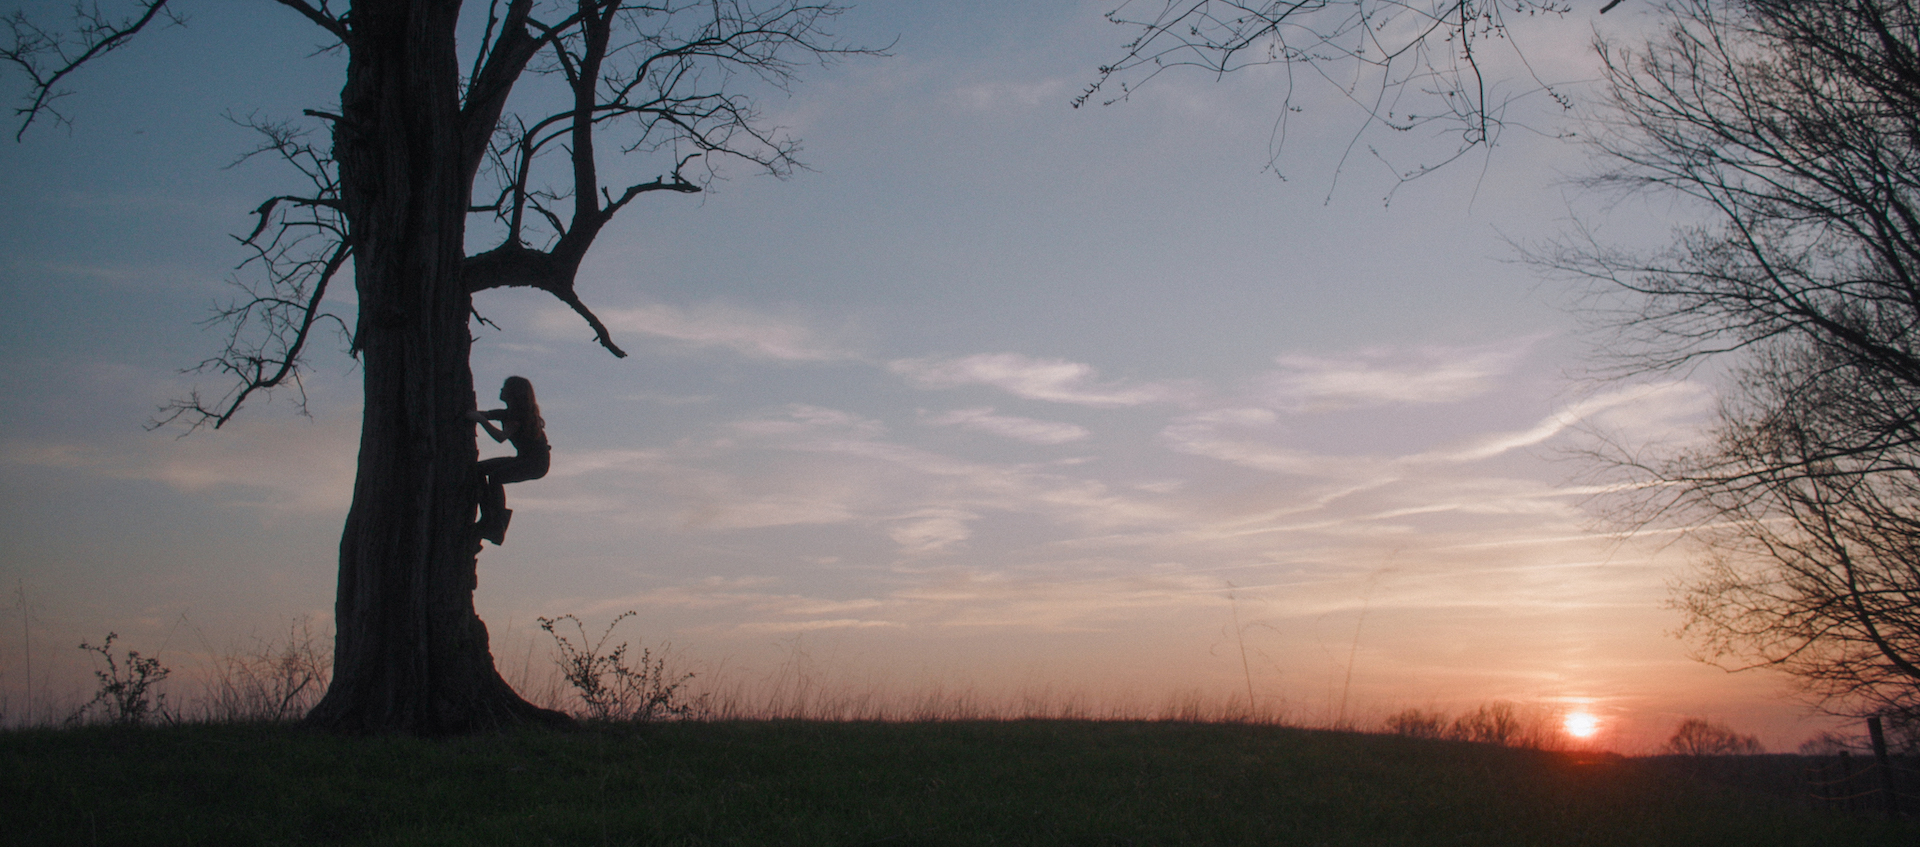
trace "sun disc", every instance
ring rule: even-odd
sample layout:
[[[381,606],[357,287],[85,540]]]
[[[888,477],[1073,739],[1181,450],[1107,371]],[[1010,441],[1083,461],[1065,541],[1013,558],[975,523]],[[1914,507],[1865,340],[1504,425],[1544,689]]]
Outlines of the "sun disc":
[[[1592,736],[1598,731],[1599,721],[1595,716],[1581,711],[1567,715],[1565,719],[1564,726],[1566,732],[1573,737],[1585,739]]]

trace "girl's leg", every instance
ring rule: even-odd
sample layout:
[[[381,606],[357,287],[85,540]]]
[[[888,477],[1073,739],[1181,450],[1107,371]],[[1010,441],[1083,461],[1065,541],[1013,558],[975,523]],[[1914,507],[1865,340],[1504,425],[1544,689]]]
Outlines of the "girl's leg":
[[[501,543],[512,513],[505,506],[504,484],[540,478],[546,474],[550,463],[550,453],[540,453],[488,459],[477,463],[485,486],[480,505],[480,515],[477,525],[481,537],[497,545]]]
[[[504,529],[501,515],[505,510],[504,484],[493,479],[504,467],[512,462],[512,457],[499,457],[480,461],[477,465],[479,492],[479,514],[475,526],[481,538],[492,541],[498,546]]]
[[[547,474],[550,464],[550,453],[540,452],[485,460],[479,463],[490,481],[503,484],[539,479]]]
[[[489,484],[489,489],[482,505],[481,517],[478,523],[481,537],[498,545],[503,543],[504,535],[513,512],[505,507],[504,485],[496,482]]]

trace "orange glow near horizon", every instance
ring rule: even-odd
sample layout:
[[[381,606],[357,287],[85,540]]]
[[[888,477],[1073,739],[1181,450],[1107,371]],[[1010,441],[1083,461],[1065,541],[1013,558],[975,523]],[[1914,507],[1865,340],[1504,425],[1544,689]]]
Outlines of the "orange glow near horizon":
[[[1564,721],[1564,728],[1568,735],[1578,739],[1586,739],[1595,735],[1599,728],[1599,720],[1594,716],[1585,712],[1575,712],[1567,715]]]

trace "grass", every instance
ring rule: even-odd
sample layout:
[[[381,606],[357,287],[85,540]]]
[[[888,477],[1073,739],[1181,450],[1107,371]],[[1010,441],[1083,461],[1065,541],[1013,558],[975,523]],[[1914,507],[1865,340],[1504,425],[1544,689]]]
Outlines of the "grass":
[[[1795,802],[1698,780],[1665,762],[1502,748],[1488,745],[1264,726],[1159,722],[1007,721],[901,723],[718,721],[631,725],[443,740],[329,737],[271,724],[12,731],[0,734],[0,841],[13,844],[722,845],[1218,844],[1385,845],[1859,845],[1916,843],[1920,826],[1813,811]]]

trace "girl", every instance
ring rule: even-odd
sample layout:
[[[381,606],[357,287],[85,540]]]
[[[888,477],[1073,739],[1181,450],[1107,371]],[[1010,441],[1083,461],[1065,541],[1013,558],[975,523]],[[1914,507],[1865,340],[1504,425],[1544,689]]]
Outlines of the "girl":
[[[520,376],[510,376],[503,383],[499,396],[507,408],[483,412],[476,409],[466,413],[466,418],[481,425],[496,442],[511,441],[517,455],[481,460],[477,466],[485,487],[476,528],[480,537],[497,545],[501,545],[512,511],[505,508],[504,484],[541,478],[548,472],[550,465],[550,447],[544,431],[544,426],[530,381]],[[497,428],[492,421],[501,421]]]

